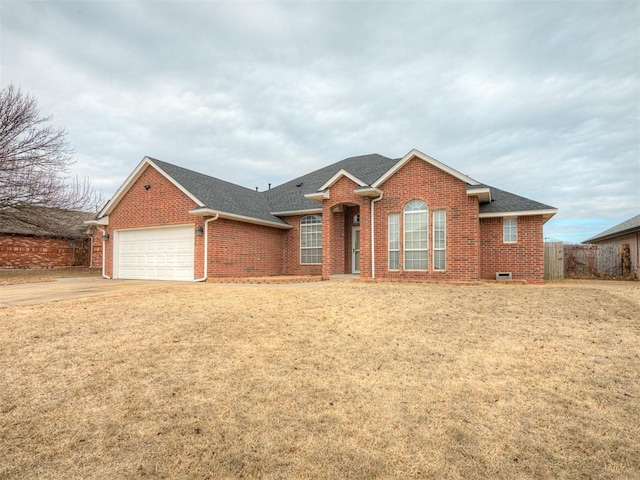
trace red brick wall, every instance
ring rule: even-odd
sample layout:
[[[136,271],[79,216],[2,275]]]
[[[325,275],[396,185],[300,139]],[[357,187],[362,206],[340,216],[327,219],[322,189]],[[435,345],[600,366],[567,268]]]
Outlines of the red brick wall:
[[[285,231],[283,241],[282,253],[283,257],[283,265],[282,274],[287,275],[322,275],[322,265],[300,265],[300,220],[304,215],[292,216],[282,218],[294,228]]]
[[[93,268],[102,268],[102,232],[94,228],[93,226],[94,230],[92,237],[92,248],[90,262],[90,266]]]
[[[524,217],[518,220],[519,242],[515,245],[503,245],[501,220],[486,219],[479,223],[477,198],[467,196],[465,183],[420,159],[412,159],[383,184],[384,198],[375,204],[375,274],[377,278],[392,280],[471,281],[481,278],[494,279],[496,271],[512,271],[515,279],[542,281],[544,266],[541,217]],[[236,277],[280,275],[322,275],[327,279],[331,274],[351,272],[351,240],[353,215],[360,212],[361,244],[361,277],[371,277],[371,199],[358,196],[354,192],[358,185],[345,176],[330,187],[330,199],[323,201],[323,265],[300,265],[300,215],[284,218],[293,228],[288,231],[221,219],[209,223],[209,277]],[[187,213],[197,205],[153,168],[147,168],[109,215],[109,225],[105,228],[111,237],[106,243],[106,274],[112,274],[113,231],[117,229],[186,224],[193,224],[194,229],[204,223],[204,219]],[[423,272],[403,271],[403,208],[412,199],[424,200],[429,209],[429,269]],[[446,210],[446,271],[433,271],[433,212],[437,210]],[[387,218],[390,213],[398,213],[400,217],[400,271],[389,271],[387,263]],[[203,236],[195,236],[195,278],[203,277]],[[93,266],[100,267],[101,232],[95,231]],[[333,211],[342,205],[342,211]]]
[[[474,281],[479,278],[479,242],[478,201],[476,197],[469,197],[466,193],[466,184],[445,172],[419,159],[413,159],[401,168],[380,187],[384,192],[384,199],[375,203],[375,252],[376,256],[375,269],[376,278],[395,280]],[[428,271],[403,271],[403,211],[406,204],[413,199],[423,200],[429,208],[429,250]],[[433,212],[437,210],[446,210],[446,271],[433,271]],[[391,212],[399,214],[400,222],[400,271],[388,271],[388,231],[387,226],[388,216]],[[361,211],[361,219],[369,208],[368,206]],[[364,241],[366,233],[364,228],[361,233]],[[363,251],[363,256],[371,257]]]
[[[219,219],[208,223],[209,252],[208,277],[239,277],[280,275],[285,273],[284,246],[289,231],[223,219]],[[148,166],[109,215],[109,226],[100,228],[105,229],[111,237],[106,243],[106,274],[112,276],[113,232],[118,229],[191,224],[195,227],[203,226],[208,217],[197,217],[188,213],[196,204],[168,180],[154,169]],[[204,236],[195,236],[195,279],[204,276]],[[96,231],[95,237],[94,266],[101,266],[100,252],[102,243],[102,232]],[[298,271],[293,274],[318,274],[318,272],[308,272]],[[296,222],[298,233],[297,240],[299,246],[299,222]],[[150,185],[150,189],[144,189],[145,185]]]
[[[188,224],[194,224],[194,229],[203,224],[204,219],[192,215],[187,212],[197,207],[196,203],[188,197],[154,168],[147,166],[142,175],[138,178],[109,215],[109,226],[100,227],[109,232],[110,238],[106,243],[106,274],[112,277],[113,267],[113,248],[114,230],[126,228],[134,228]],[[203,236],[195,236],[195,277],[200,278],[203,274]],[[101,232],[98,231],[99,242],[101,246]],[[102,265],[94,258],[94,265]],[[144,189],[145,185],[150,185],[150,189]]]
[[[0,268],[52,268],[89,265],[89,240],[66,239],[30,236],[25,236],[5,234],[0,234]]]
[[[481,279],[494,280],[496,272],[511,272],[514,280],[524,280],[531,283],[542,283],[544,279],[544,255],[543,222],[542,216],[527,216],[517,218],[517,243],[503,243],[503,218],[484,218],[480,220],[481,238],[480,257]]]
[[[334,274],[350,273],[350,254],[346,254],[351,251],[350,241],[351,235],[351,218],[347,218],[350,211],[359,211],[360,215],[361,239],[361,252],[370,251],[370,237],[369,198],[363,198],[353,192],[359,186],[347,177],[342,177],[329,188],[330,199],[323,201],[323,278],[327,279]],[[370,256],[363,253],[361,257],[361,276],[366,277],[370,276]],[[333,212],[337,208],[342,207],[342,212]]]
[[[209,252],[208,277],[255,277],[280,275],[284,274],[283,244],[287,231],[279,229],[223,219],[219,219],[209,223]]]

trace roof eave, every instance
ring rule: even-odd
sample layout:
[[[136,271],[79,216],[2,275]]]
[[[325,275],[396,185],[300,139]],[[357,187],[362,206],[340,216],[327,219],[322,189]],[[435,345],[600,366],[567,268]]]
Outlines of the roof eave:
[[[83,223],[89,225],[108,225],[109,223],[109,219],[108,215],[97,219],[89,220],[84,221]]]
[[[238,221],[245,223],[247,223],[283,229],[290,229],[293,227],[287,224],[260,219],[221,211],[208,208],[199,208],[188,211],[190,214],[198,216],[213,216],[217,215],[221,218]]]
[[[359,188],[353,191],[358,196],[375,198],[381,196],[383,192],[379,189],[374,187],[366,187],[362,188]]]
[[[480,188],[475,188],[467,189],[467,196],[477,196],[480,203],[490,203],[492,199],[491,194],[491,189],[488,187],[484,187]]]
[[[303,215],[318,214],[322,213],[322,208],[313,208],[315,209],[294,210],[290,211],[270,212],[272,215],[280,217]]]
[[[328,199],[330,198],[330,194],[329,190],[325,190],[325,191],[316,192],[305,194],[304,195],[305,198],[311,200],[318,202],[322,202],[323,200]]]
[[[487,218],[510,217],[533,216],[542,216],[544,221],[543,224],[547,221],[557,213],[558,209],[552,208],[548,209],[516,211],[490,212],[480,213],[478,218]]]

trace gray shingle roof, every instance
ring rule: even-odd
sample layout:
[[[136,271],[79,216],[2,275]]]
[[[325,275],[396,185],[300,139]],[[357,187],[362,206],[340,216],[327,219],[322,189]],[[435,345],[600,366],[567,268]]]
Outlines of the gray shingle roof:
[[[378,154],[369,154],[344,159],[275,187],[267,191],[260,192],[177,166],[172,164],[148,157],[153,162],[166,173],[208,208],[213,210],[285,225],[289,225],[273,213],[313,210],[321,208],[320,203],[304,198],[305,194],[318,192],[321,186],[342,170],[347,172],[367,185],[371,185],[401,160],[388,158]],[[467,189],[490,188],[492,201],[480,205],[480,213],[502,213],[526,211],[549,210],[554,208],[536,201],[485,185],[467,185]]]
[[[530,211],[554,209],[554,207],[523,197],[486,185],[478,185],[469,187],[474,189],[478,188],[487,187],[491,189],[491,194],[492,202],[480,204],[479,213],[500,213],[511,212]]]
[[[623,222],[600,233],[586,240],[581,243],[588,243],[600,241],[612,238],[621,235],[634,232],[636,231],[640,231],[640,214],[639,214]]]
[[[148,157],[152,161],[199,200],[208,208],[218,211],[244,216],[266,221],[288,225],[282,219],[271,214],[262,194],[254,190],[186,169],[172,164]]]
[[[321,208],[320,203],[304,198],[305,194],[317,192],[319,188],[341,170],[345,170],[365,183],[370,185],[395,165],[400,159],[391,159],[378,154],[369,154],[360,156],[347,158],[263,192],[272,212],[286,212]]]
[[[338,172],[343,169],[369,185],[373,183],[402,159],[392,159],[376,154],[348,158],[293,180],[264,192],[271,208],[271,212],[281,212],[296,211],[308,209],[317,209],[322,206],[317,202],[304,198],[304,194],[317,192],[319,188]],[[494,213],[545,210],[554,209],[554,207],[489,186],[480,184],[481,185],[467,185],[467,189],[491,188],[492,202],[480,205],[480,213]]]

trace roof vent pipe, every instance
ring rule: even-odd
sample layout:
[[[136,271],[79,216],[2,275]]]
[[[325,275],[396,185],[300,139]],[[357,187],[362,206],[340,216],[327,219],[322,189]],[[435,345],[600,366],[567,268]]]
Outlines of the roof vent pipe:
[[[271,183],[268,184],[268,188],[270,191],[271,187]]]

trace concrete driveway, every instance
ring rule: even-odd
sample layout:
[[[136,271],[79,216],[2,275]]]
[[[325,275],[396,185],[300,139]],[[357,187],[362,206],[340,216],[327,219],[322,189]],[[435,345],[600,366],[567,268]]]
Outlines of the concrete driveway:
[[[134,287],[145,286],[158,286],[169,283],[173,284],[179,282],[166,282],[134,280],[108,280],[101,278],[62,278],[51,282],[18,284],[0,286],[0,308],[16,305],[24,305],[45,303],[67,299],[97,296],[122,292]]]

